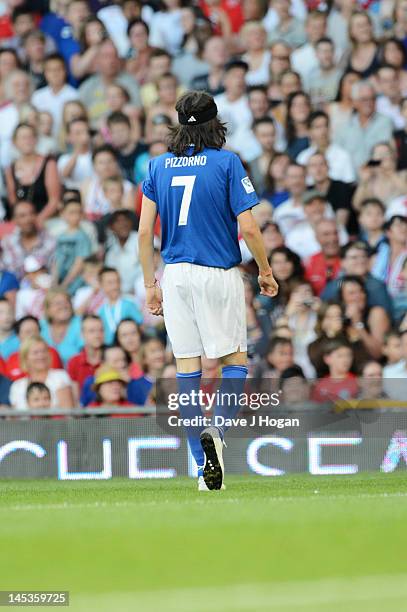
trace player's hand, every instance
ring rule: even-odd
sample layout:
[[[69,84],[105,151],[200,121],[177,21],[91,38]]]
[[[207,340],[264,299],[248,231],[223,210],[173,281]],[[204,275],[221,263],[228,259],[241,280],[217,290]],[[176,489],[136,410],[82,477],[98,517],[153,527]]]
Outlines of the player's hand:
[[[279,290],[278,284],[275,279],[271,271],[266,273],[261,273],[258,277],[258,281],[260,288],[260,294],[266,296],[271,297],[275,297],[278,293],[278,288]]]
[[[154,315],[159,316],[163,315],[163,309],[162,302],[163,300],[161,288],[158,286],[154,286],[156,287],[146,288],[146,305],[149,312]]]

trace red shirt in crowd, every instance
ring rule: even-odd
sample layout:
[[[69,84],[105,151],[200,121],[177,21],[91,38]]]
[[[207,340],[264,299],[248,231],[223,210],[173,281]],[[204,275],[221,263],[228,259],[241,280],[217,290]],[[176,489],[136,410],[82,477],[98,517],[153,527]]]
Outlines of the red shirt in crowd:
[[[10,379],[14,381],[24,377],[28,374],[22,370],[20,363],[20,356],[19,352],[14,352],[16,353],[11,354],[7,360],[5,365],[6,371],[6,376]],[[57,351],[53,347],[49,347],[48,346],[51,360],[51,369],[63,369],[64,367],[60,357]]]
[[[309,258],[305,266],[305,277],[311,284],[316,295],[320,295],[328,282],[336,278],[339,273],[341,265],[339,257],[331,258],[327,260],[322,252],[319,252]]]
[[[0,356],[0,375],[2,375],[8,377],[9,377],[8,372],[7,374],[7,369],[5,361]]]
[[[221,10],[228,15],[233,34],[239,32],[242,26],[244,21],[242,8],[240,0],[223,0],[215,7],[209,5],[203,0],[200,3],[204,15],[209,18],[213,25],[215,34],[222,34],[221,30],[217,22],[216,15],[216,10]]]
[[[67,364],[67,371],[72,380],[78,383],[81,389],[85,380],[90,376],[94,376],[96,369],[102,364],[100,363],[95,365],[88,362],[87,359],[86,349],[84,348],[82,351],[70,359]]]
[[[350,399],[356,397],[358,393],[358,388],[357,377],[352,373],[348,373],[346,377],[342,379],[334,379],[329,375],[317,381],[313,389],[311,396],[311,400],[318,402],[327,402],[341,399],[342,400]]]

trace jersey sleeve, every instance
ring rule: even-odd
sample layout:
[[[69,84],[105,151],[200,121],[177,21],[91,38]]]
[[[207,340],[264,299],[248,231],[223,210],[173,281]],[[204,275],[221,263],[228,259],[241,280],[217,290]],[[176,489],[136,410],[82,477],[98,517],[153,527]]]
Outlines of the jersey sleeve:
[[[148,167],[147,175],[142,185],[142,190],[144,195],[153,201],[157,203],[156,195],[156,191],[155,187],[153,174],[152,169],[152,160],[150,160]]]
[[[232,155],[229,167],[229,198],[231,209],[236,217],[243,212],[251,208],[257,204],[259,200],[252,183],[238,156],[236,155]]]

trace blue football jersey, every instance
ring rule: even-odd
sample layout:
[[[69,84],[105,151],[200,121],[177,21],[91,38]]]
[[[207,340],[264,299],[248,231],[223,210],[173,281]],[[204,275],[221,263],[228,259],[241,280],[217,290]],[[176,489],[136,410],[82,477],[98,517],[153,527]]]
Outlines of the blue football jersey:
[[[209,148],[196,155],[178,157],[171,153],[166,153],[150,161],[147,177],[143,184],[143,193],[157,204],[162,230],[162,257],[166,263],[187,262],[210,267],[230,268],[237,265],[242,261],[238,241],[237,215],[259,203],[253,186],[238,156],[230,151]]]

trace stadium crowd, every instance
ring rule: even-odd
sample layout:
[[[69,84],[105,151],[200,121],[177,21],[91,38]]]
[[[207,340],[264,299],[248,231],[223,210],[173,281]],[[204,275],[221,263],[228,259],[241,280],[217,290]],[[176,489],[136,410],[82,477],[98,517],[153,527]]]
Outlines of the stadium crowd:
[[[188,89],[205,89],[214,96],[222,120],[227,124],[227,147],[240,155],[261,201],[254,210],[280,291],[276,298],[260,297],[257,286],[257,270],[242,240],[242,271],[246,290],[250,376],[275,379],[288,395],[298,396],[298,384],[317,378],[310,397],[314,399],[363,397],[370,387],[357,379],[382,380],[376,393],[393,397],[392,379],[407,379],[407,0],[0,0],[0,404],[20,410],[40,407],[110,406],[154,403],[154,383],[159,378],[175,378],[175,366],[162,318],[151,316],[145,308],[145,291],[138,257],[137,231],[142,198],[141,185],[150,159],[165,152],[168,127],[178,121],[174,106],[178,95]],[[203,359],[203,379],[218,376],[218,362]],[[156,278],[161,279],[163,264],[160,257],[160,227],[156,226]],[[294,395],[290,379],[297,380]]]

